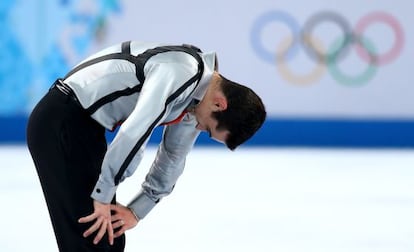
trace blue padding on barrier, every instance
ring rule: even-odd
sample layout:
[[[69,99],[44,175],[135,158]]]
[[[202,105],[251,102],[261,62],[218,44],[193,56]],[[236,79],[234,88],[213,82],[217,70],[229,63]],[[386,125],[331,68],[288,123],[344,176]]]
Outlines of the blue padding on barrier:
[[[256,135],[246,144],[253,145],[260,142],[260,145],[297,146],[341,147],[414,147],[414,121],[396,120],[391,121],[383,120],[356,120],[308,119],[287,119],[281,120],[276,119],[268,121]]]
[[[18,144],[27,142],[26,141],[26,127],[28,119],[26,116],[15,116],[11,117],[0,117],[0,143],[18,143]]]
[[[327,147],[414,147],[414,121],[396,120],[391,121],[383,120],[345,120],[339,119],[335,120],[329,119],[268,119],[256,135],[246,143],[246,146],[304,146]],[[27,117],[24,116],[16,117],[0,117],[0,143],[3,144],[13,143],[18,144],[25,144]],[[207,134],[202,134],[196,142],[200,145],[219,146],[221,145],[210,139]],[[151,144],[157,144],[161,138],[162,128],[158,127],[155,131],[149,142]],[[109,141],[113,139],[115,133],[108,133],[107,136]]]

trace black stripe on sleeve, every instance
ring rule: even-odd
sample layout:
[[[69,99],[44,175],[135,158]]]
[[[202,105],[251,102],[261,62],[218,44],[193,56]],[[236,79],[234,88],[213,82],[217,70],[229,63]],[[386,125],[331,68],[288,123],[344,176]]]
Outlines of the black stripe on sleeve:
[[[63,79],[64,80],[66,79],[75,73],[82,69],[92,65],[106,60],[117,59],[126,60],[130,62],[135,64],[135,58],[131,53],[131,49],[130,47],[131,41],[126,41],[121,44],[121,52],[119,53],[113,53],[105,55],[92,59],[81,64],[80,64],[71,70]]]
[[[138,84],[132,88],[128,88],[121,90],[116,91],[108,95],[104,96],[95,102],[89,107],[86,110],[90,115],[96,112],[100,107],[117,99],[120,97],[124,96],[128,96],[141,91],[143,84]]]
[[[196,81],[199,82],[201,78],[202,72],[201,66],[199,68],[197,74],[190,79],[186,82],[177,90],[171,95],[167,99],[163,110],[159,116],[155,120],[146,131],[142,137],[137,142],[122,164],[119,170],[114,179],[115,185],[119,184],[122,177],[129,165],[145,141],[150,135],[153,130],[159,122],[164,115],[166,111],[167,106],[175,99],[180,95],[192,84]]]
[[[117,59],[122,60],[126,60],[134,64],[135,64],[135,57],[129,54],[117,53],[111,53],[113,54],[109,54],[98,57],[85,62],[81,64],[80,64],[71,70],[63,79],[64,80],[68,78],[75,73],[82,69],[92,65],[103,61]]]

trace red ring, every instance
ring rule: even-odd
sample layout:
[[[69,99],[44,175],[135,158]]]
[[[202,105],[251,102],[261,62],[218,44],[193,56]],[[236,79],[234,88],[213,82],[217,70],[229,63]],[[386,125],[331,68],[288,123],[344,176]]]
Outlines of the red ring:
[[[373,55],[373,52],[369,53],[363,48],[360,43],[357,43],[356,48],[357,53],[367,62],[372,63],[374,56],[375,60],[374,64],[379,65],[388,63],[397,57],[401,51],[403,47],[404,43],[404,33],[402,28],[398,20],[391,15],[383,12],[374,12],[363,17],[357,24],[355,30],[356,36],[361,36],[364,31],[370,23],[378,22],[382,22],[389,25],[393,30],[395,37],[395,42],[392,48],[387,52],[380,55]]]

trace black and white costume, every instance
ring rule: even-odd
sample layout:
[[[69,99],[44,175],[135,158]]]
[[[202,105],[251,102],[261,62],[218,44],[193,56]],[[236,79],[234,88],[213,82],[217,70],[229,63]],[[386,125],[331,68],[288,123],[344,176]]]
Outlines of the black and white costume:
[[[103,203],[114,202],[117,186],[127,177],[132,175],[140,163],[145,146],[155,127],[166,124],[180,116],[194,102],[203,98],[215,67],[215,53],[203,53],[190,46],[172,46],[154,43],[144,43],[132,41],[112,46],[91,56],[76,66],[62,79],[57,80],[53,87],[39,103],[33,111],[28,124],[28,145],[38,172],[57,238],[61,251],[78,251],[75,244],[71,247],[70,243],[80,243],[85,226],[77,224],[77,218],[93,213],[92,198]],[[192,147],[199,133],[194,116],[186,113],[180,122],[164,126],[163,136],[156,157],[144,182],[142,188],[128,206],[140,219],[144,218],[160,199],[170,193],[183,170],[186,156]],[[112,130],[121,124],[116,136],[107,149],[104,135],[105,129]],[[100,251],[102,250],[87,250],[80,244],[79,251]],[[70,231],[74,233],[72,238],[65,237]],[[113,248],[104,251],[123,251]],[[79,241],[75,236],[79,231]]]

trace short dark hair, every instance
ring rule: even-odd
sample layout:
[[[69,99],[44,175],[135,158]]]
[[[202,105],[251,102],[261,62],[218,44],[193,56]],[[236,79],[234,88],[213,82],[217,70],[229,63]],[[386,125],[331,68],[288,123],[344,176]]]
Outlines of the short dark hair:
[[[253,136],[262,125],[266,118],[266,114],[265,107],[261,99],[252,89],[229,80],[220,75],[219,85],[223,93],[227,100],[227,109],[220,111],[212,112],[212,117],[218,121],[217,130],[228,130],[229,134],[225,142],[226,146],[231,150],[233,150]]]

